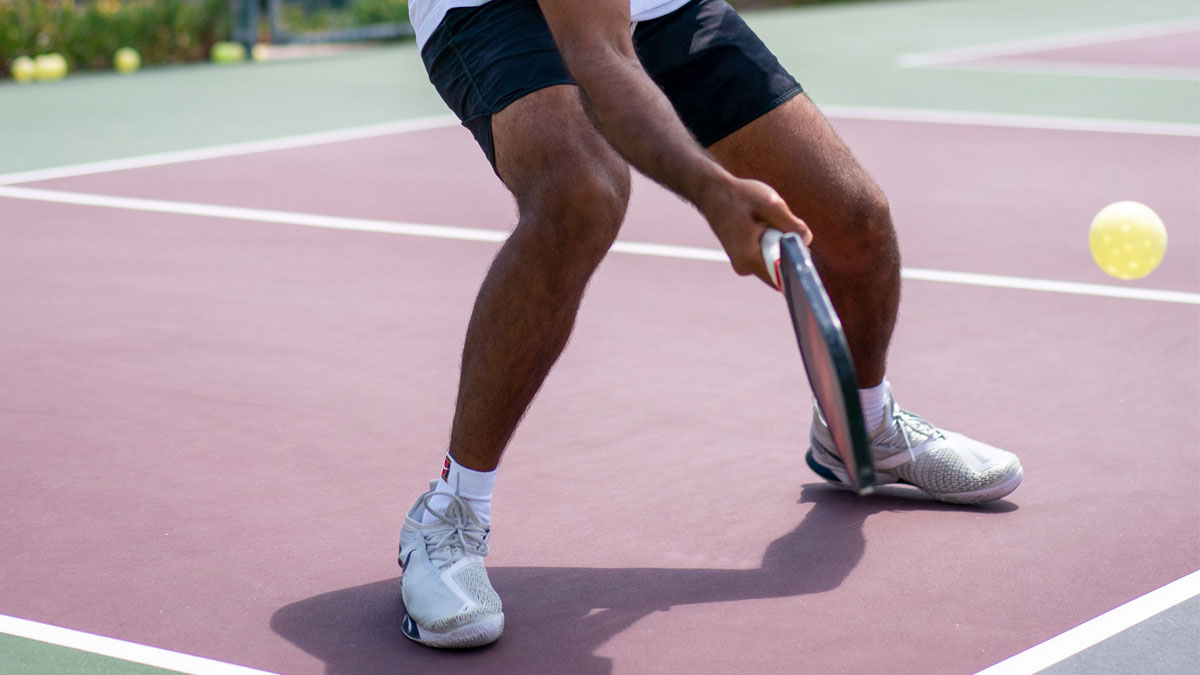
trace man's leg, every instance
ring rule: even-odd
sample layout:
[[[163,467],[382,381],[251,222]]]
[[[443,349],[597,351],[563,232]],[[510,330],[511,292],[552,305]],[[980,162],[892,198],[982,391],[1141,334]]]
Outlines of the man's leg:
[[[956,502],[977,502],[1001,498],[1017,487],[1023,472],[1015,455],[939,428],[896,406],[885,376],[888,347],[895,324],[900,294],[898,244],[885,197],[792,77],[724,0],[700,0],[660,19],[639,24],[634,37],[640,58],[696,136],[725,167],[737,176],[758,179],[772,186],[813,232],[812,255],[841,318],[856,366],[862,403],[879,482],[903,482],[916,485],[941,500]],[[847,483],[847,475],[822,417],[815,413],[807,462],[817,474],[834,483]]]
[[[843,323],[855,363],[879,482],[908,482],[947,502],[970,503],[999,499],[1016,489],[1022,478],[1022,468],[1016,455],[952,432],[942,430],[895,404],[885,380],[886,355],[898,311],[900,262],[896,237],[885,197],[806,95],[798,95],[711,146],[710,150],[732,173],[761,180],[773,186],[813,231],[812,256]],[[814,416],[810,447],[805,460],[818,475],[837,484],[848,481],[827,427],[819,416]]]
[[[587,283],[617,235],[627,205],[630,179],[627,166],[589,122],[576,86],[560,84],[527,94],[491,117],[497,172],[517,199],[519,223],[494,260],[477,297],[465,340],[458,398],[444,478],[413,504],[401,533],[402,592],[406,611],[402,629],[409,638],[434,647],[471,647],[489,643],[501,636],[504,620],[501,601],[492,588],[483,564],[490,532],[490,487],[501,455],[519,421],[568,340]]]
[[[518,225],[496,257],[478,294],[465,339],[457,405],[451,432],[450,455],[463,466],[482,472],[494,469],[517,424],[568,340],[587,282],[616,237],[629,198],[629,168],[588,121],[577,87],[565,85],[539,90],[510,105],[492,118],[498,174],[515,196],[519,211]]]
[[[658,19],[640,23],[633,36],[639,58],[697,138],[733,175],[760,180],[772,186],[813,232],[812,254],[844,324],[861,387],[873,387],[883,381],[887,349],[896,317],[899,295],[899,255],[885,198],[793,78],[725,0],[699,0]]]
[[[887,350],[896,320],[900,291],[900,252],[885,196],[807,96],[800,94],[711,146],[710,152],[735,175],[763,180],[777,190],[795,214],[806,221],[814,235],[811,253],[845,329],[861,388],[878,386],[884,379]]]

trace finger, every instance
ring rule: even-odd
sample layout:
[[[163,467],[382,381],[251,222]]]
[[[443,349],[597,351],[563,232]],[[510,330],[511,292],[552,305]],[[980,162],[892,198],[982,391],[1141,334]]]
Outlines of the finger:
[[[775,268],[773,264],[767,262],[759,245],[754,245],[748,250],[743,250],[736,254],[730,253],[730,259],[734,272],[740,276],[754,276],[769,286],[777,290],[781,289],[773,279],[771,271]]]
[[[753,275],[773,290],[779,292],[781,291],[781,288],[777,285],[769,278],[765,276],[762,272],[756,271]]]
[[[806,246],[811,245],[813,234],[804,221],[793,214],[787,204],[780,197],[777,202],[773,200],[771,209],[765,214],[764,223],[770,227],[785,232],[794,232],[800,235],[801,239]]]
[[[771,277],[770,268],[760,264],[742,271],[735,268],[735,271],[741,276],[753,276],[776,291],[782,290]]]

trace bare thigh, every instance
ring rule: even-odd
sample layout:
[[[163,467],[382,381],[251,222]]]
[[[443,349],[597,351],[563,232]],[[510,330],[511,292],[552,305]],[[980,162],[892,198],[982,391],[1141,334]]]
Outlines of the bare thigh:
[[[804,220],[814,232],[814,252],[854,235],[851,229],[861,225],[864,216],[887,210],[887,203],[883,193],[810,99],[801,94],[708,148],[716,159],[737,176],[759,179],[775,188],[788,203],[793,212]]]
[[[799,95],[709,147],[714,157],[736,175],[760,180],[776,188],[794,213],[808,224],[814,235],[811,247],[813,259],[844,325],[861,387],[871,387],[884,380],[887,352],[898,311],[900,292],[900,253],[885,195],[806,95]]]
[[[497,172],[516,199],[523,216],[544,216],[554,220],[576,221],[580,217],[606,229],[623,220],[629,189],[629,170],[626,163],[593,125],[587,114],[578,87],[570,85],[558,85],[539,90],[523,97],[493,116],[492,120]],[[592,213],[578,213],[583,208],[602,210]],[[576,212],[563,214],[563,208]]]

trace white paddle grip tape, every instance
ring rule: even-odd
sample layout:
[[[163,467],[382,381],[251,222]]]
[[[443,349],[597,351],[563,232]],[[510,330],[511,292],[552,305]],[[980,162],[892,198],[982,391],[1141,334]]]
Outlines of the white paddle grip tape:
[[[772,281],[777,289],[781,288],[780,271],[781,254],[780,243],[784,233],[768,227],[764,232],[761,239],[761,249],[765,265]]]

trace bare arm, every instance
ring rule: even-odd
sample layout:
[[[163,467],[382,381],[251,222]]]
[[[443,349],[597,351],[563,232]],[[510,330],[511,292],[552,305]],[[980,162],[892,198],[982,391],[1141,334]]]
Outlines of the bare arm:
[[[761,182],[737,178],[716,163],[688,132],[671,105],[639,63],[630,37],[630,0],[538,0],[570,72],[585,93],[598,129],[624,158],[641,171],[694,204],[708,220],[739,274],[753,274],[770,283],[759,249],[759,240],[765,227],[800,233],[806,242],[812,238],[805,224],[793,215],[775,191]]]

